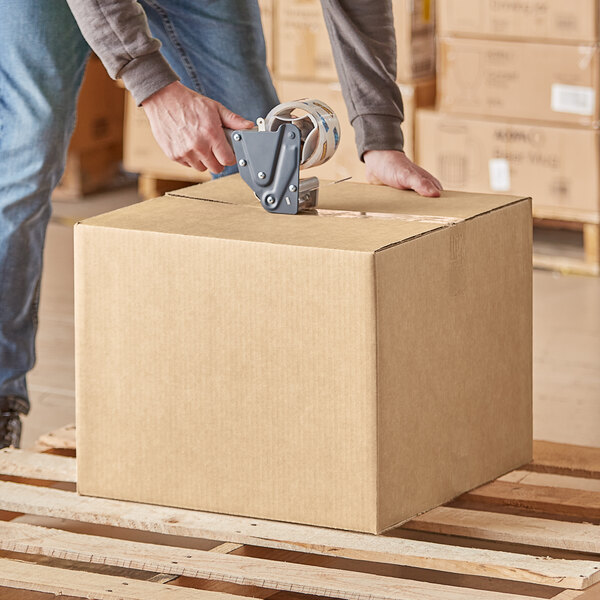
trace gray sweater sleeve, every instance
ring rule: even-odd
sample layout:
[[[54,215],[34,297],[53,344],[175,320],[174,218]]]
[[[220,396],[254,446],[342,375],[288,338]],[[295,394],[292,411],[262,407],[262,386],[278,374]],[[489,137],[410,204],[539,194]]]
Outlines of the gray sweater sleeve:
[[[140,4],[134,0],[66,0],[87,42],[102,61],[111,78],[120,78],[139,104],[161,88],[179,79],[160,52],[160,42],[152,37],[148,27],[146,16]]]
[[[322,6],[337,69],[350,120],[355,131],[357,149],[360,157],[368,150],[403,150],[403,135],[401,129],[403,118],[403,107],[401,93],[395,81],[397,68],[396,55],[396,43],[391,0],[321,0]]]

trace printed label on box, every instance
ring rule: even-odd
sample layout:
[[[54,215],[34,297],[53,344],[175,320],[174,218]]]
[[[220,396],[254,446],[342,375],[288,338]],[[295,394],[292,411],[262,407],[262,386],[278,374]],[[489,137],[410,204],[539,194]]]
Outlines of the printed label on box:
[[[595,93],[594,89],[589,87],[558,84],[553,84],[551,90],[551,107],[553,111],[558,112],[590,116],[594,115],[595,101]]]
[[[511,189],[510,166],[508,160],[501,158],[489,159],[489,177],[491,190],[499,192],[507,192]]]

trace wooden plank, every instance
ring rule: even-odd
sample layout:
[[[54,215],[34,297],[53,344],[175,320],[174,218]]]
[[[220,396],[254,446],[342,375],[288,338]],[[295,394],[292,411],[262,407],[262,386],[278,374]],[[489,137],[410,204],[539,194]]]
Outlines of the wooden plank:
[[[269,589],[353,600],[372,600],[401,599],[407,597],[407,591],[416,593],[419,589],[423,597],[432,597],[437,593],[448,597],[481,598],[481,591],[442,585],[337,569],[218,553],[130,542],[47,529],[28,525],[7,523],[0,528],[0,545],[10,547],[11,552],[19,552],[77,561],[121,566],[130,569],[157,571],[201,579],[215,580],[249,586],[256,586]],[[572,568],[568,580],[576,584],[580,574],[579,568]],[[555,585],[565,588],[565,581],[556,580]]]
[[[533,257],[533,267],[538,269],[556,271],[565,275],[573,275],[596,276],[600,275],[600,265],[586,262],[582,258],[581,260],[565,256],[552,256],[534,252]]]
[[[596,448],[543,441],[534,441],[534,460],[523,468],[528,470],[542,472],[566,474],[582,477],[600,479],[600,448]]]
[[[74,423],[66,426],[42,436],[36,441],[36,449],[40,451],[51,449],[65,449],[76,450],[76,443],[75,436],[76,432]]]
[[[69,570],[6,559],[0,559],[0,586],[49,593],[102,600],[232,600],[236,599],[241,600],[241,596],[189,589],[165,584],[161,584],[108,575]]]
[[[404,524],[402,528],[481,539],[490,540],[600,554],[600,526],[596,525],[569,522],[506,514],[446,507],[442,506],[421,515]],[[597,566],[600,570],[600,561]]]
[[[587,223],[583,225],[584,245],[584,250],[587,263],[598,265],[600,262],[600,225]]]
[[[76,460],[72,458],[10,448],[0,449],[0,474],[28,478],[76,483]]]
[[[380,536],[203,512],[80,496],[76,493],[9,482],[0,482],[0,508],[12,509],[17,508],[28,513],[138,529],[176,535],[188,536],[362,560],[403,565],[450,572],[553,585],[560,579],[560,587],[567,587],[564,581],[572,581],[572,573],[565,570],[574,567],[578,573],[573,585],[579,587],[593,584],[600,574],[589,561],[564,561],[556,559],[541,561],[536,557],[484,549],[460,547],[387,536]]]
[[[509,506],[545,513],[572,516],[584,519],[600,519],[600,494],[591,491],[528,485],[498,481],[494,481],[464,494],[459,498],[482,503]]]
[[[239,549],[243,547],[243,544],[232,543],[230,542],[226,542],[215,547],[210,550],[210,552],[223,553],[227,554]]]
[[[496,481],[502,481],[512,483],[519,483],[525,485],[533,485],[546,487],[574,489],[600,493],[600,480],[594,479],[549,473],[545,473],[532,471],[516,470],[498,478]]]
[[[158,175],[141,173],[139,176],[138,181],[138,193],[145,200],[162,196],[171,191],[179,189],[186,186],[186,184],[191,186],[198,182],[192,181],[188,182],[169,178],[162,178]]]
[[[533,207],[533,215],[534,219],[540,219],[566,221],[577,221],[583,223],[591,223],[600,224],[600,212],[562,207]]]
[[[600,600],[600,584],[597,584],[583,591],[565,590],[552,598],[552,600]]]

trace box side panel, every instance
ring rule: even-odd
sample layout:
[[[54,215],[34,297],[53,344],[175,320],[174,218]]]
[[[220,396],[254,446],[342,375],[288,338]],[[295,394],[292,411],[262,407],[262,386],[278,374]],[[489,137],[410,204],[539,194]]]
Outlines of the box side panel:
[[[534,214],[537,209],[555,209],[559,215],[563,210],[565,217],[575,211],[584,216],[587,212],[591,218],[600,211],[600,191],[598,170],[600,133],[596,130],[571,127],[558,127],[495,119],[472,119],[426,110],[418,110],[418,163],[437,175],[446,187],[456,190],[490,192],[504,191],[509,193],[533,195]]]
[[[582,45],[546,44],[505,41],[450,38],[440,38],[439,43],[440,67],[439,71],[438,108],[457,114],[526,119],[556,123],[566,123],[589,126],[598,120],[598,48],[594,45]]]
[[[597,41],[597,0],[581,0],[571,3],[560,0],[522,0],[518,2],[499,2],[495,0],[438,0],[439,24],[438,32],[442,35],[463,35],[477,37],[484,37],[561,42],[575,42],[592,43]]]
[[[529,461],[532,453],[532,315],[531,218],[529,201],[523,201],[376,254],[378,333],[379,529],[384,529],[431,508]]]
[[[77,240],[77,382],[79,491],[84,494],[367,531],[375,531],[375,339],[373,255],[81,226]]]

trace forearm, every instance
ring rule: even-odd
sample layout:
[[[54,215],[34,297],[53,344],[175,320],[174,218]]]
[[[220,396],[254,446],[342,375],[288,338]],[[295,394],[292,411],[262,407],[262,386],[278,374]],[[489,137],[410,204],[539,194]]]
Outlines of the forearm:
[[[139,105],[154,92],[179,79],[160,52],[160,42],[152,37],[148,27],[146,16],[140,4],[134,0],[66,0],[87,42],[102,61],[110,76],[114,78],[121,78]]]
[[[391,0],[321,0],[324,16],[331,42],[335,61],[350,119],[355,131],[357,147],[360,157],[368,150],[403,150],[403,140],[401,125],[403,118],[403,107],[401,95],[396,81],[396,45]]]

